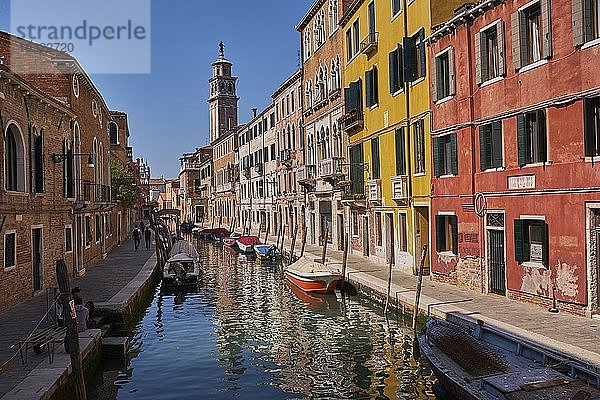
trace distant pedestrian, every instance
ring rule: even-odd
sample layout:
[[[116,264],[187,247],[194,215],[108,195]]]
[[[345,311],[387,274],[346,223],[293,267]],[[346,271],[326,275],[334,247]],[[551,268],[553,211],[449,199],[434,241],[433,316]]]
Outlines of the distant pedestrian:
[[[146,234],[145,233],[146,227],[143,220],[141,220],[140,227],[142,235]]]
[[[152,233],[150,229],[149,228],[145,231],[144,235],[145,239],[146,250],[150,250],[151,242],[151,235]]]
[[[141,239],[141,232],[137,225],[136,225],[133,231],[133,236],[135,248],[136,251],[139,251],[139,247]]]
[[[77,315],[76,318],[77,328],[78,332],[82,332],[88,329],[89,317],[89,311],[83,304],[82,297],[74,298],[75,306],[75,310]]]

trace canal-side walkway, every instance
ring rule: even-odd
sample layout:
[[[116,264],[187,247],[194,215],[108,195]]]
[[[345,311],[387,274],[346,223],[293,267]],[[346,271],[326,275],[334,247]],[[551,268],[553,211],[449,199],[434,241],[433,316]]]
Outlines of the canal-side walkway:
[[[425,275],[423,282],[420,309],[421,313],[446,319],[459,318],[474,322],[482,319],[486,325],[524,341],[553,352],[560,352],[594,367],[600,372],[600,320],[587,318],[562,312],[554,314],[539,306],[512,300],[502,297],[468,290],[452,285],[434,281]],[[379,297],[386,297],[389,272],[389,267],[375,263],[362,256],[349,254],[346,275],[348,280],[355,285],[372,291]],[[401,305],[411,310],[414,303],[418,277],[394,269],[392,276],[391,298]],[[321,258],[323,247],[306,244],[305,257]],[[327,259],[331,262],[342,264],[343,252],[334,250],[329,246],[327,250]],[[295,256],[300,255],[301,240],[298,236],[295,247]],[[291,241],[286,238],[284,248],[287,253],[291,247]],[[270,238],[270,242],[275,242],[276,238]]]
[[[18,352],[17,342],[27,337],[37,324],[46,311],[46,298],[43,294],[27,300],[11,308],[0,313],[0,326],[2,330],[0,337],[0,363],[4,363],[16,354],[11,368],[0,375],[0,395],[1,399],[27,398],[14,396],[18,385],[26,386],[39,385],[40,389],[31,388],[31,393],[41,393],[32,398],[39,398],[47,388],[52,389],[48,382],[54,374],[61,376],[60,370],[69,369],[70,361],[62,345],[56,348],[54,363],[48,366],[48,357],[46,352],[36,356],[30,348],[28,355],[28,360],[26,364],[22,365]],[[120,247],[113,248],[106,258],[99,261],[87,271],[85,275],[76,278],[71,281],[71,287],[78,286],[82,289],[82,296],[85,301],[92,300],[95,304],[116,303],[127,289],[133,290],[132,283],[139,284],[140,279],[149,274],[143,269],[153,269],[155,262],[154,246],[149,250],[143,250],[141,245],[139,251],[134,250],[133,240],[125,241]]]

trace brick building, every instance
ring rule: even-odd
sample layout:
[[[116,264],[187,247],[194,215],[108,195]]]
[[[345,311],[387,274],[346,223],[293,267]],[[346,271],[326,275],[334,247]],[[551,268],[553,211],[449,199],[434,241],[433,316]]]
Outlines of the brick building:
[[[340,204],[342,190],[337,184],[343,177],[343,165],[345,161],[346,139],[339,126],[339,120],[343,112],[343,95],[342,91],[344,63],[342,51],[343,47],[343,32],[338,26],[341,16],[345,14],[351,2],[350,0],[316,0],[296,27],[301,36],[303,104],[303,130],[306,168],[316,172],[314,185],[308,186],[306,221],[308,228],[308,242],[313,243],[321,242],[327,228],[329,233],[327,240],[337,248],[343,248],[344,233],[344,209]],[[312,182],[308,180],[302,182],[308,184]]]
[[[180,159],[181,165],[179,174],[181,201],[180,205],[181,213],[181,219],[184,221],[193,222],[196,224],[202,224],[210,220],[209,199],[211,191],[212,173],[213,170],[212,161],[213,150],[211,145],[196,149],[195,153],[184,154]]]
[[[432,271],[435,278],[478,290],[542,304],[549,306],[554,292],[562,308],[580,313],[595,314],[599,309],[598,234],[600,209],[599,165],[600,147],[600,76],[597,69],[600,38],[598,3],[585,0],[512,0],[503,2],[485,1],[459,9],[457,15],[432,33],[430,51],[432,76],[433,146],[434,176],[432,183],[432,217],[435,221]]]

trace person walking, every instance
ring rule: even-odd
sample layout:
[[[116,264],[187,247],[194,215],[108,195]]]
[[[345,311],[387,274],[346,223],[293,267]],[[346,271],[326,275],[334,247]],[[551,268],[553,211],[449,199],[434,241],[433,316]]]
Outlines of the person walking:
[[[151,242],[151,235],[152,233],[149,227],[145,231],[144,235],[145,239],[146,250],[150,250]]]
[[[145,233],[146,227],[143,220],[141,220],[140,226],[142,237]]]
[[[137,251],[139,251],[139,247],[141,239],[141,232],[137,225],[136,225],[133,231],[133,237],[135,249]]]

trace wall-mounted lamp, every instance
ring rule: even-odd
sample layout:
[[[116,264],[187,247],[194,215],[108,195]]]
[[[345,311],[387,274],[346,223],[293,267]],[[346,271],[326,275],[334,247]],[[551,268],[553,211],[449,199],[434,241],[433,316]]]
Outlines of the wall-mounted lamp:
[[[54,163],[59,163],[63,162],[66,158],[78,156],[79,157],[84,156],[88,156],[87,165],[89,167],[94,169],[94,165],[93,154],[89,153],[74,153],[72,154],[53,154],[52,157]]]

